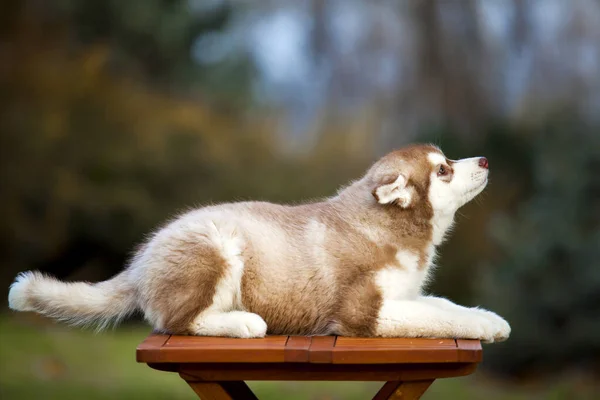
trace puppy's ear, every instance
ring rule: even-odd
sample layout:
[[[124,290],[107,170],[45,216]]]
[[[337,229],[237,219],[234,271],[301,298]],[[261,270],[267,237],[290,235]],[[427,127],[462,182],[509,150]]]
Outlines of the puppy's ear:
[[[394,203],[403,208],[408,207],[412,201],[412,189],[407,186],[408,180],[402,173],[398,175],[388,175],[382,178],[373,190],[372,193],[377,202],[381,204],[389,204]]]

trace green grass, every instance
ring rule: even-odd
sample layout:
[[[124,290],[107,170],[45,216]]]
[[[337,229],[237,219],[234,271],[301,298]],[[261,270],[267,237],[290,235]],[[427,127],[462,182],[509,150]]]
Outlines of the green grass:
[[[0,316],[0,400],[53,399],[84,399],[88,400],[105,399],[158,399],[191,400],[197,398],[191,390],[176,374],[156,371],[135,362],[135,348],[149,332],[149,328],[144,326],[127,325],[116,330],[98,334],[57,325],[32,315],[20,314],[16,316]],[[562,400],[600,398],[590,385],[575,385],[570,381],[556,381],[551,385],[542,385],[528,389],[491,383],[482,376],[476,374],[470,377],[435,381],[423,400],[448,399],[524,400],[535,399]],[[366,399],[373,395],[382,384],[374,382],[251,382],[250,386],[260,399],[312,399]]]

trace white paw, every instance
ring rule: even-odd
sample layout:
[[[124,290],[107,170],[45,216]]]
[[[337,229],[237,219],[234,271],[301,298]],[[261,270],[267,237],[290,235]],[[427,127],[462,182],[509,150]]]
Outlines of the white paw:
[[[507,340],[511,332],[511,328],[507,321],[498,315],[490,311],[478,308],[474,308],[473,311],[478,315],[488,320],[493,326],[494,334],[493,336],[494,342],[501,342]]]
[[[459,330],[455,336],[458,338],[469,339],[477,339],[482,341],[485,343],[493,343],[496,331],[496,329],[493,322],[483,316],[471,313],[462,317],[458,325]]]
[[[257,338],[266,336],[267,324],[259,315],[247,312],[239,311],[230,311],[232,312],[203,314],[199,315],[192,323],[190,330],[192,334],[200,336],[221,336],[239,338]]]
[[[267,331],[267,325],[265,321],[258,315],[253,313],[245,312],[237,312],[236,315],[236,322],[238,322],[237,331],[233,334],[237,337],[242,338],[261,338],[265,336]]]

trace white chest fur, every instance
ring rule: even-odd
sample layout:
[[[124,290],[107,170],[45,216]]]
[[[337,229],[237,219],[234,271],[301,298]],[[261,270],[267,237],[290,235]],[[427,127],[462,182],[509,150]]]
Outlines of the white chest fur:
[[[426,281],[430,265],[432,261],[434,249],[433,246],[428,255],[426,260],[420,260],[420,256],[414,252],[403,250],[399,251],[396,255],[397,263],[388,266],[377,272],[375,280],[382,293],[383,298],[389,300],[414,299],[420,295],[422,287]]]

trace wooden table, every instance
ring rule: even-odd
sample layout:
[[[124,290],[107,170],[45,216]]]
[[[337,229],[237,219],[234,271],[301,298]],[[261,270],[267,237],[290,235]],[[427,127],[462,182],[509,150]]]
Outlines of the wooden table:
[[[482,350],[478,340],[374,338],[272,336],[261,339],[242,339],[165,335],[151,334],[137,349],[137,361],[145,363],[157,370],[176,372],[187,382],[202,400],[257,399],[244,382],[248,380],[344,381],[387,381],[373,399],[419,399],[436,378],[456,377],[471,374],[482,359]]]

